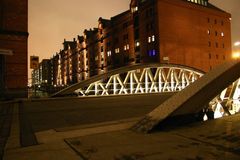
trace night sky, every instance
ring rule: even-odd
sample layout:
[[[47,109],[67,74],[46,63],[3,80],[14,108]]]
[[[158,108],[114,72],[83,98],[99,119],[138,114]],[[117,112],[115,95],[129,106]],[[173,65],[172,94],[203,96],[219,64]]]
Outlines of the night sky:
[[[59,52],[60,49],[62,49],[62,45],[64,38],[71,40],[78,35],[82,35],[84,30],[90,28],[97,27],[98,17],[109,18],[122,12],[129,9],[130,0],[63,0],[29,0],[29,34],[30,32],[28,47],[29,45],[28,55],[36,55],[40,56],[40,60],[44,58],[48,58],[52,57],[54,53]],[[211,3],[232,14],[232,42],[240,41],[240,15],[239,11],[240,5],[240,0],[210,0]]]

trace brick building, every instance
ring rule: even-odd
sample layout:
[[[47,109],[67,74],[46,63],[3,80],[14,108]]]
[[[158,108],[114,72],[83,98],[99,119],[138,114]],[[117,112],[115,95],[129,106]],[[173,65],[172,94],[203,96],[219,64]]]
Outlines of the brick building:
[[[0,0],[0,98],[13,97],[27,97],[27,50],[28,28],[28,0]]]
[[[138,25],[134,25],[135,35],[135,41],[139,41],[140,45],[140,56],[141,62],[149,62],[172,63],[186,65],[192,67],[197,68],[206,72],[214,66],[223,62],[227,59],[231,59],[231,40],[230,21],[231,15],[212,5],[206,0],[148,0],[142,1],[132,0],[131,5],[134,17],[134,21]]]
[[[199,69],[206,72],[216,65],[221,63],[231,58],[231,15],[209,3],[208,0],[130,0],[130,9],[109,19],[98,18],[98,28],[90,29],[84,31],[83,36],[78,36],[77,40],[70,41],[58,55],[61,63],[53,63],[60,65],[56,68],[60,68],[58,76],[52,79],[60,78],[61,83],[57,83],[58,86],[67,85],[79,82],[95,75],[107,72],[109,70],[126,65],[131,65],[137,63],[171,63],[184,65]],[[67,79],[68,75],[72,75],[69,82]],[[70,67],[65,67],[69,64]]]

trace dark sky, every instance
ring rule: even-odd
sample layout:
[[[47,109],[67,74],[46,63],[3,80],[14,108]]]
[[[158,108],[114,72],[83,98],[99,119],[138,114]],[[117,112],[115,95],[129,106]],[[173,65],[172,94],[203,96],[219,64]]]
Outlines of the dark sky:
[[[84,29],[92,28],[97,26],[97,21],[99,17],[109,18],[122,12],[128,9],[129,7],[130,0],[29,0],[29,34],[30,32],[29,41],[29,55],[36,55],[40,56],[40,59],[52,57],[53,54],[59,51],[62,47],[62,43],[64,39],[71,40],[78,35],[82,35]],[[240,7],[240,0],[209,0],[215,5],[232,14],[232,41],[235,42],[240,40],[240,15],[239,11]]]

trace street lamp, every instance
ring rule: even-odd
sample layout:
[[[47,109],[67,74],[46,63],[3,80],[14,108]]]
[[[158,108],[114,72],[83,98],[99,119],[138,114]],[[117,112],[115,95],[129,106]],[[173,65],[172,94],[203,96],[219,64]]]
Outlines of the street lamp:
[[[234,43],[233,51],[232,56],[233,59],[240,59],[240,41],[238,41]]]
[[[238,41],[234,43],[234,45],[235,47],[240,46],[240,41]]]
[[[233,51],[232,58],[235,59],[239,59],[240,57],[240,52],[238,51],[234,52]]]

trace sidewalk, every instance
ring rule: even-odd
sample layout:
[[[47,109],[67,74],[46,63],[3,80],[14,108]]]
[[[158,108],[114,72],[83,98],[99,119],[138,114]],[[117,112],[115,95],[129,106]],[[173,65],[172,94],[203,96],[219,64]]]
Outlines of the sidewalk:
[[[78,160],[80,159],[78,155],[62,140],[57,141],[53,143],[41,144],[24,147],[22,146],[21,137],[19,117],[19,103],[4,103],[6,104],[1,104],[2,106],[1,107],[7,108],[13,104],[12,121],[10,129],[10,133],[6,138],[6,142],[4,150],[3,160],[55,160],[53,159],[60,160],[67,160],[69,159],[74,160]],[[1,159],[2,155],[0,158]]]
[[[142,134],[133,132],[128,130],[98,134],[75,138],[65,140],[83,157],[88,160],[161,160],[216,160],[240,160],[240,154],[240,115],[235,116],[229,117],[222,119],[199,123],[167,131],[159,131],[149,134]]]

